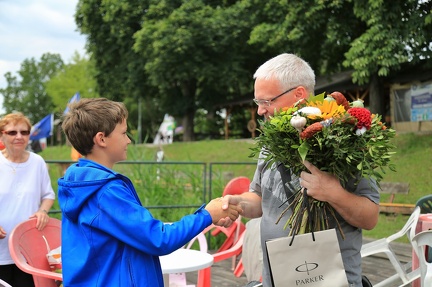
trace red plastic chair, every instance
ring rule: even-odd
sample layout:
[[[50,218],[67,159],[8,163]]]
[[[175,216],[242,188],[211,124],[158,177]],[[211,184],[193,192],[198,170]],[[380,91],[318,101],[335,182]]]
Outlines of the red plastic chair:
[[[9,237],[9,248],[11,256],[18,268],[25,272],[33,275],[35,287],[57,287],[56,281],[62,281],[62,274],[57,273],[52,270],[48,262],[46,255],[50,250],[61,246],[61,221],[54,218],[50,218],[48,223],[42,231],[37,230],[35,226],[38,219],[34,218],[21,223],[14,228]]]
[[[227,238],[217,251],[218,252],[226,250],[232,246],[236,242],[239,235],[241,233],[245,230],[245,225],[241,221],[240,216],[237,221],[233,223],[230,227],[226,228],[217,226],[211,231],[211,235],[214,236],[218,235],[221,232],[225,234]],[[249,191],[250,182],[249,178],[243,176],[239,176],[234,178],[229,181],[225,187],[223,192],[223,196],[228,195],[237,195]]]
[[[248,178],[244,176],[240,176],[232,179],[227,183],[225,187],[223,192],[223,196],[228,195],[236,195],[244,193],[244,192],[249,191],[250,182],[249,178]]]
[[[214,236],[218,235],[221,232],[226,235],[226,239],[220,247],[217,252],[221,252],[230,248],[236,243],[238,239],[240,234],[244,232],[245,226],[242,222],[240,216],[230,227],[226,228],[217,226],[212,230],[211,235]],[[243,176],[239,176],[232,179],[227,183],[225,187],[223,192],[223,196],[228,195],[236,195],[244,193],[249,191],[250,181],[248,177]],[[242,263],[240,260],[236,268],[235,262],[236,260],[236,256],[233,256],[233,260],[232,269],[237,274],[241,275],[242,271]]]

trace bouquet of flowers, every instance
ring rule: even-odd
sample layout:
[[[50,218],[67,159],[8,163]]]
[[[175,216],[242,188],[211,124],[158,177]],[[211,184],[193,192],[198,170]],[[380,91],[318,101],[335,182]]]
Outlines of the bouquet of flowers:
[[[284,108],[276,112],[269,120],[260,122],[260,136],[256,138],[256,145],[252,150],[251,158],[261,153],[265,161],[274,162],[280,162],[290,169],[293,174],[299,176],[302,170],[307,170],[303,163],[306,159],[321,170],[332,174],[339,178],[343,186],[350,180],[363,177],[375,179],[378,185],[383,176],[386,167],[394,171],[394,165],[390,163],[393,146],[390,141],[395,135],[395,131],[385,126],[381,121],[381,116],[373,114],[363,106],[363,102],[359,100],[349,103],[341,92],[334,92],[327,96],[323,93],[297,103],[292,107]],[[290,235],[328,229],[328,220],[329,216],[336,218],[332,207],[327,203],[319,201],[307,196],[305,192],[294,190],[294,199],[287,209],[292,208],[293,212],[285,227],[289,225],[291,228]]]

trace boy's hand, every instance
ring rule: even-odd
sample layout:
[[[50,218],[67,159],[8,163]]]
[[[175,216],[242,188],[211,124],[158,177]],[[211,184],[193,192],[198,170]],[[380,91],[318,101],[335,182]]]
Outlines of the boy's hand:
[[[218,199],[214,199],[207,204],[205,208],[210,214],[212,218],[212,222],[215,224],[219,222],[221,219],[229,217],[232,221],[235,221],[242,212],[240,205],[229,204],[228,208],[222,209],[222,198],[216,198]]]

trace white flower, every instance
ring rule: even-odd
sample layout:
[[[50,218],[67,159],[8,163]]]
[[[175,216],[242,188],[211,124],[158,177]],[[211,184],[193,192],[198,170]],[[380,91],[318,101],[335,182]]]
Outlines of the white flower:
[[[310,115],[321,116],[321,110],[319,108],[315,107],[303,107],[296,112],[299,113],[307,115]]]
[[[361,136],[359,135],[363,135],[366,131],[367,130],[366,127],[362,127],[361,129],[357,129],[356,131],[356,135]]]

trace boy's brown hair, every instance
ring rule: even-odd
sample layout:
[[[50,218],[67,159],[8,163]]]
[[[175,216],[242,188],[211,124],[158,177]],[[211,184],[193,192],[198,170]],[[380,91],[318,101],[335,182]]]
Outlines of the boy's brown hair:
[[[69,110],[63,118],[62,128],[67,138],[72,145],[80,154],[85,156],[91,153],[94,145],[93,138],[99,132],[103,132],[105,136],[109,136],[111,132],[115,129],[116,125],[120,123],[128,117],[128,111],[123,103],[112,101],[105,98],[84,98],[68,105]]]

